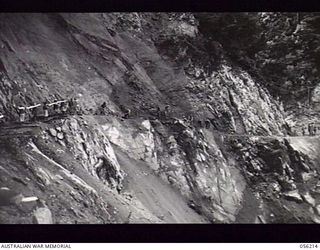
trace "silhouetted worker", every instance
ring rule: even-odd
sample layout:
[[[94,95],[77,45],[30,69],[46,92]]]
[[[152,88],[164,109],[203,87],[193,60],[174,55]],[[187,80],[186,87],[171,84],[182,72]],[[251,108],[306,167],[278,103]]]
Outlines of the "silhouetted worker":
[[[24,107],[19,107],[18,106],[17,111],[19,115],[19,120],[20,122],[24,122],[25,120],[26,112],[26,108]]]
[[[49,108],[48,103],[46,100],[43,104],[43,107],[44,117],[48,117],[49,115],[49,109],[48,111]]]
[[[124,117],[126,119],[128,119],[131,114],[131,110],[129,108],[125,108]]]
[[[308,125],[308,131],[310,136],[312,136],[313,130],[312,129],[312,125],[310,122]]]
[[[124,105],[121,105],[119,106],[121,110],[124,114],[123,118],[127,119],[131,114],[131,110],[130,109],[125,107]]]
[[[38,116],[38,112],[37,108],[33,108],[33,110],[32,108],[30,112],[31,114],[31,118],[33,121],[36,120],[37,116]]]
[[[80,106],[79,100],[75,97],[73,101],[76,114],[81,115],[82,115],[82,110]]]
[[[61,103],[61,110],[62,114],[66,114],[68,109],[68,106],[66,101],[65,101]]]
[[[164,117],[167,118],[169,117],[170,107],[169,105],[166,105],[164,111]]]
[[[70,98],[68,104],[69,108],[69,112],[72,116],[74,114],[75,110],[75,105],[73,99],[74,98]]]
[[[159,120],[161,117],[161,111],[160,107],[157,107],[156,112],[156,116]]]
[[[36,104],[38,105],[34,105],[26,108],[29,110],[30,114],[30,118],[32,121],[36,120],[36,119],[38,115],[38,107],[42,106],[40,105],[42,104]]]
[[[303,29],[303,26],[301,22],[301,18],[300,13],[297,13],[296,22],[296,27],[294,33],[293,31],[293,35],[296,35],[299,31]]]
[[[304,137],[305,133],[305,129],[306,128],[302,127],[302,134]]]
[[[101,115],[105,115],[106,114],[106,110],[107,106],[106,102],[102,102],[104,103],[100,106],[99,113]]]
[[[54,100],[53,109],[54,113],[56,114],[60,113],[60,102],[59,104],[58,100]]]

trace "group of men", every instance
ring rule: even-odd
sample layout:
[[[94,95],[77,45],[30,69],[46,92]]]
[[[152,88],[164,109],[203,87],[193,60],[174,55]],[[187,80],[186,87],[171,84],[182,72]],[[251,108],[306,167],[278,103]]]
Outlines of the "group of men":
[[[194,120],[193,115],[188,115],[190,116],[186,116],[183,118],[184,122],[188,123],[189,124],[193,124],[200,128],[204,128],[209,129],[213,122],[211,119],[199,120]],[[170,114],[171,112],[170,107],[171,106],[167,105],[163,108],[158,107],[153,111],[154,115],[154,118],[161,120],[165,120],[169,121],[171,116]],[[95,114],[98,115],[105,115],[114,114],[107,107],[107,106],[106,102],[103,102],[96,111]],[[132,116],[132,112],[130,108],[123,106],[125,105],[120,105],[119,107],[122,113],[122,118],[127,119],[131,117]]]
[[[59,115],[59,114],[63,115],[67,114],[67,113],[71,115],[80,113],[80,107],[76,98],[72,98],[68,100],[59,100],[61,101],[56,100],[50,104],[47,100],[41,104],[37,104],[30,106],[19,106],[13,105],[13,109],[14,108],[19,118],[19,122],[34,121],[40,117],[45,118],[49,117],[49,113],[53,115]],[[8,121],[8,117],[0,113],[0,122],[3,123]],[[42,109],[42,115],[40,114]]]
[[[308,132],[309,135],[312,136],[316,135],[318,130],[320,130],[320,127],[318,127],[313,123],[309,123],[307,128]],[[302,127],[302,135],[306,135],[306,131],[305,127]]]

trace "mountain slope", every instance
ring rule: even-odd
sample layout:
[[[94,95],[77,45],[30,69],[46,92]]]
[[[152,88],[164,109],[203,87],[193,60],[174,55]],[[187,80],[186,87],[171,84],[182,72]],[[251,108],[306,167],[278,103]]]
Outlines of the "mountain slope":
[[[50,210],[54,223],[253,223],[276,222],[318,222],[316,185],[318,174],[317,163],[312,152],[296,147],[300,142],[304,145],[319,138],[292,137],[283,105],[271,95],[265,81],[255,76],[229,54],[226,42],[203,30],[200,17],[191,13],[151,13],[25,14],[0,14],[0,111],[9,119],[1,128],[1,175],[1,195],[7,201],[1,206],[0,219],[2,223],[33,223],[37,208],[44,207]],[[20,124],[14,106],[28,106],[46,101],[69,99],[78,97],[81,114],[56,115],[50,108],[50,117]],[[33,197],[39,200],[24,202],[23,197]],[[101,106],[105,101],[107,109],[101,111]],[[128,117],[123,118],[130,109]]]

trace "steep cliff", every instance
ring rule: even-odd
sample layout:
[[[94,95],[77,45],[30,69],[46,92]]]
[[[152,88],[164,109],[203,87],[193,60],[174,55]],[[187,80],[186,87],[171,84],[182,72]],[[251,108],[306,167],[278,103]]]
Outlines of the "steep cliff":
[[[258,77],[262,70],[249,67],[238,60],[227,36],[209,29],[203,15],[188,13],[126,13],[86,14],[0,14],[0,112],[8,118],[1,127],[0,188],[1,197],[0,222],[5,223],[36,223],[39,208],[49,209],[48,221],[54,223],[254,223],[279,222],[319,222],[317,181],[318,175],[317,137],[296,136],[287,123],[297,123],[295,111],[289,118],[285,108],[291,103],[276,98],[264,77]],[[13,105],[23,106],[78,97],[82,112],[76,114],[52,115],[48,118],[20,124]],[[105,102],[107,107],[102,111],[101,105]],[[261,20],[257,13],[254,20]],[[250,43],[248,39],[239,44]],[[223,30],[226,26],[214,27]],[[252,16],[245,24],[252,22]],[[30,200],[25,197],[37,197]]]

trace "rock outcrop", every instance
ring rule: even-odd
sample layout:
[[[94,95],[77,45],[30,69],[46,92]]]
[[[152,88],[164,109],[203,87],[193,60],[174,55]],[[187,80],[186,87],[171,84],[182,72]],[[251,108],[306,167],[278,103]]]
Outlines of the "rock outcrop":
[[[266,55],[268,47],[282,46],[280,37],[272,37],[272,32],[278,28],[272,14],[236,14],[233,19],[217,14],[170,13],[20,14],[0,14],[0,111],[8,119],[2,126],[0,135],[6,139],[0,141],[0,180],[1,186],[0,223],[180,223],[320,223],[318,169],[320,144],[318,137],[299,136],[292,127],[301,128],[309,116],[292,111],[292,102],[283,95],[279,101],[272,88],[291,72],[306,65],[302,64],[277,71],[273,66],[278,65],[276,53],[270,53],[270,62]],[[59,99],[67,100],[78,98],[77,112],[62,114],[49,108],[49,118],[42,117],[25,123],[17,123],[18,117],[14,106],[27,106]],[[261,38],[258,45],[255,40],[265,26],[267,39]],[[282,55],[289,61],[302,53],[294,54]],[[22,197],[35,197],[39,199],[21,203]],[[294,47],[295,38],[288,37],[289,47]],[[246,28],[255,22],[258,26],[250,26],[252,33],[246,33]],[[39,207],[34,204],[40,200],[45,202],[45,206]],[[19,194],[19,202],[11,202]],[[225,33],[218,31],[225,24]],[[250,53],[257,53],[256,62]]]

